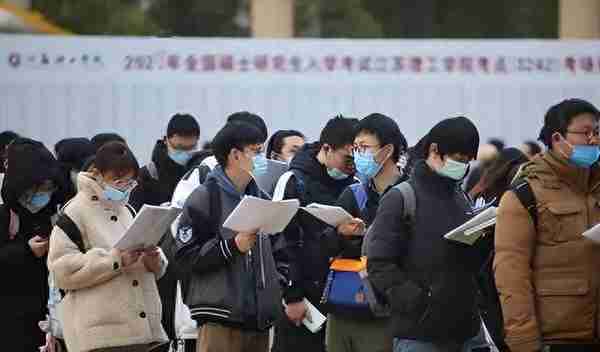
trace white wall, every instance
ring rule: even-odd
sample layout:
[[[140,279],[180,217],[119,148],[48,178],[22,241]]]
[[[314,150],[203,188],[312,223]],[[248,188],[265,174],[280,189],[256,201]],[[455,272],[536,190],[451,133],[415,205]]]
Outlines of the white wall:
[[[0,36],[0,130],[11,129],[40,140],[51,146],[61,138],[73,136],[91,136],[99,132],[116,131],[125,137],[140,159],[147,161],[155,140],[163,135],[170,116],[177,112],[189,112],[197,117],[201,125],[203,140],[210,139],[220,127],[228,114],[243,109],[264,116],[271,131],[284,128],[297,128],[315,139],[328,118],[340,113],[349,116],[362,117],[372,112],[380,112],[394,117],[412,144],[442,118],[463,114],[474,120],[483,138],[501,136],[511,145],[537,136],[545,112],[550,105],[570,96],[588,99],[600,107],[600,41],[565,42],[549,41],[413,41],[283,40],[168,39],[12,36]],[[514,62],[508,73],[460,72],[368,72],[278,72],[270,66],[266,71],[241,72],[236,60],[234,72],[190,72],[166,69],[166,56],[173,53],[186,57],[190,54],[234,54],[236,58],[258,54],[300,56],[308,62],[311,57],[321,58],[325,55],[379,56],[390,58],[395,55],[429,57],[461,56],[497,58],[505,56]],[[128,55],[146,55],[154,57],[155,70],[145,71],[125,70]],[[589,72],[579,69],[572,73],[562,62],[569,56],[594,60]],[[532,70],[518,61],[519,57],[548,58],[554,60],[551,66]],[[82,64],[80,58],[84,54],[101,56],[102,64]],[[59,55],[78,58],[78,62],[71,64],[55,63]],[[39,62],[45,53],[50,59],[50,65]],[[19,63],[15,65],[15,55],[19,55]]]

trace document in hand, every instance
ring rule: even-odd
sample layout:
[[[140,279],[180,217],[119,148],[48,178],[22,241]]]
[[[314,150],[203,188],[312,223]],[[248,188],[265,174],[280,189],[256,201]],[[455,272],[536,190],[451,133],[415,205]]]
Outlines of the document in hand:
[[[147,248],[157,245],[172,223],[181,212],[181,209],[171,207],[151,206],[145,204],[135,218],[133,222],[123,236],[116,243],[113,247],[122,250],[131,250]]]
[[[351,215],[344,209],[340,207],[334,206],[330,206],[316,203],[312,203],[302,209],[310,214],[315,217],[331,226],[336,227],[344,223],[353,219],[352,215]]]
[[[473,218],[457,228],[444,235],[446,239],[463,243],[469,245],[473,245],[484,233],[484,229],[495,224],[496,221],[497,207],[490,207]]]
[[[298,210],[300,205],[300,201],[296,199],[277,201],[272,201],[246,195],[225,221],[223,227],[230,229],[237,232],[250,232],[258,229],[261,233],[274,234],[282,232],[287,226]]]
[[[597,243],[600,243],[600,223],[599,223],[583,233],[583,236]]]

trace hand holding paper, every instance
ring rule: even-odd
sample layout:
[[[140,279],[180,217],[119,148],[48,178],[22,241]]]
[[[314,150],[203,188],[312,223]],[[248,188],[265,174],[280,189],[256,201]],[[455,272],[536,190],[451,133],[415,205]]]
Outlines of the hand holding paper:
[[[144,249],[156,246],[171,224],[180,213],[181,209],[169,207],[165,207],[144,205],[135,218],[133,222],[122,237],[115,243],[113,247],[122,250],[135,250]]]
[[[320,220],[330,225],[330,226],[337,227],[354,219],[352,215],[342,208],[335,206],[330,206],[316,203],[312,203],[302,209]]]

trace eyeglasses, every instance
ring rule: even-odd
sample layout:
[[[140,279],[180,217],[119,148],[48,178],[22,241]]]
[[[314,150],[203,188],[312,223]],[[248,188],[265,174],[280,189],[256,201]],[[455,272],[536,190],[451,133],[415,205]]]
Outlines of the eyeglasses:
[[[111,185],[120,190],[125,191],[129,191],[134,189],[138,184],[136,180],[129,179],[131,180],[116,180],[110,183]]]
[[[364,153],[373,148],[377,148],[380,146],[378,145],[372,145],[362,144],[360,145],[354,145],[353,148],[353,152],[356,153]]]
[[[598,137],[600,134],[600,130],[598,129],[593,129],[595,130],[587,131],[568,131],[567,129],[567,133],[579,135],[583,135],[589,138],[596,137]]]

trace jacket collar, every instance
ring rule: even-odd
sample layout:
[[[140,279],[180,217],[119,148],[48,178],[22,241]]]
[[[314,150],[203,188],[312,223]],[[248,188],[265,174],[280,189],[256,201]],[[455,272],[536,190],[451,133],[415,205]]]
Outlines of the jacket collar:
[[[103,196],[103,188],[99,182],[91,173],[84,172],[80,172],[77,178],[78,192],[84,195],[85,199],[94,202],[99,202],[106,206],[110,206],[109,202],[102,202]]]
[[[563,156],[552,151],[548,151],[541,156],[534,159],[533,163],[537,166],[536,175],[545,185],[550,187],[554,184],[561,182],[582,193],[587,193],[600,185],[600,168],[596,165],[590,169],[580,168],[573,165]]]

